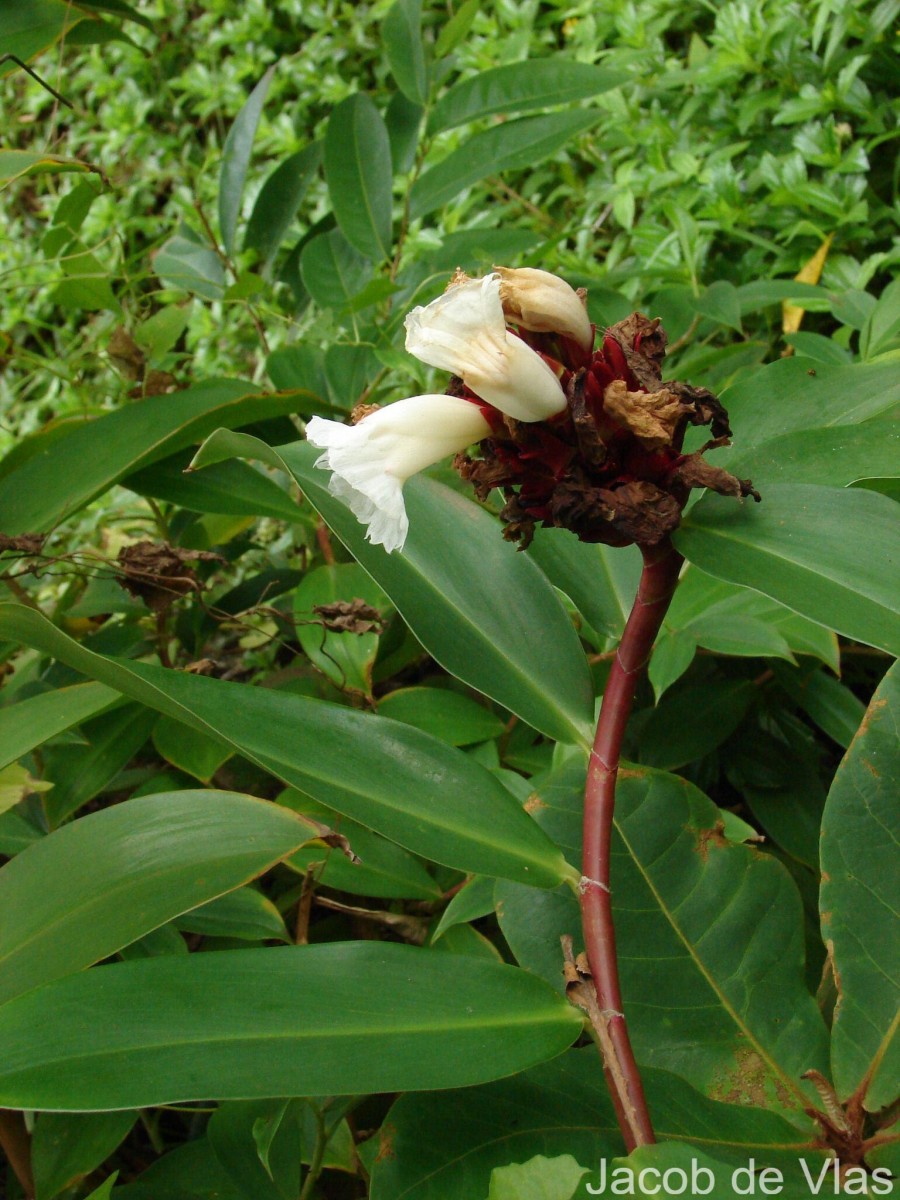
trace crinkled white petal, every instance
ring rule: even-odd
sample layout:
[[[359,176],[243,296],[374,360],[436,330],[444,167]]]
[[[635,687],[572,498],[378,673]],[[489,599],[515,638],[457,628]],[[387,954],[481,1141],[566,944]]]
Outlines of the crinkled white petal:
[[[558,379],[546,362],[520,339],[507,330],[501,302],[499,275],[489,276],[455,285],[427,306],[414,309],[406,318],[406,349],[422,361],[459,376],[470,389],[498,410],[518,420],[528,422],[545,420],[566,408],[566,399]]]
[[[388,552],[402,548],[409,528],[402,492],[404,481],[415,473],[489,435],[491,429],[478,406],[462,398],[443,395],[428,395],[405,399],[369,415],[355,425],[346,425],[314,416],[307,425],[307,441],[325,451],[315,465],[332,472],[328,491],[346,502],[357,518],[368,527],[366,537],[374,544],[383,544]]]

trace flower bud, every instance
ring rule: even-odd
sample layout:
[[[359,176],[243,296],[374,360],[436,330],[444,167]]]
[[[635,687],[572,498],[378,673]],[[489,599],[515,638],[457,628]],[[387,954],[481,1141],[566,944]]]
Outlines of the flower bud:
[[[500,278],[495,274],[479,280],[469,280],[456,284],[427,306],[414,309],[406,318],[406,349],[422,361],[459,376],[465,385],[480,398],[504,414],[523,422],[542,421],[565,410],[566,398],[557,376],[542,358],[507,328],[500,297]]]
[[[573,340],[585,350],[591,350],[594,342],[594,331],[583,302],[571,286],[559,277],[543,270],[528,268],[508,268],[496,266],[492,269],[500,276],[500,298],[506,319],[531,331],[560,334]]]
[[[332,472],[328,491],[347,502],[355,516],[368,527],[366,538],[374,544],[383,544],[388,552],[402,548],[408,532],[408,521],[401,488],[408,477],[488,436],[490,427],[479,407],[466,399],[444,395],[425,395],[402,400],[366,415],[357,425],[347,425],[315,416],[307,424],[307,441],[326,452],[314,464]]]

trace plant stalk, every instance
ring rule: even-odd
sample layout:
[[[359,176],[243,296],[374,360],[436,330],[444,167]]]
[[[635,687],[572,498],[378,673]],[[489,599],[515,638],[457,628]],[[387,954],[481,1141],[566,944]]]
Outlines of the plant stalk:
[[[0,1108],[0,1145],[28,1200],[35,1196],[35,1188],[31,1165],[31,1141],[21,1112]]]
[[[603,697],[597,729],[588,767],[584,808],[582,877],[580,889],[583,932],[589,968],[608,1037],[603,1039],[615,1058],[611,1064],[604,1054],[604,1070],[628,1152],[641,1145],[655,1143],[655,1139],[642,1084],[623,1016],[610,892],[610,855],[616,785],[621,746],[640,676],[645,667],[675,589],[683,559],[668,538],[654,547],[642,547],[644,565],[636,597],[615,657]]]

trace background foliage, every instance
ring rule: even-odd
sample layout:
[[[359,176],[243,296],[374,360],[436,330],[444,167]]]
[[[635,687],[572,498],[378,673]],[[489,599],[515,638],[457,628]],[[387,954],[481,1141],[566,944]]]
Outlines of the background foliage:
[[[0,476],[5,680],[0,711],[0,1105],[27,1111],[38,1196],[269,1197],[568,1200],[622,1149],[597,1060],[562,992],[560,934],[575,933],[580,791],[595,704],[635,589],[636,552],[579,545],[550,530],[517,556],[445,466],[408,486],[411,536],[403,556],[385,556],[325,488],[300,421],[432,389],[431,374],[402,351],[402,315],[441,292],[454,266],[540,265],[589,290],[590,315],[602,327],[638,307],[663,317],[672,344],[667,374],[724,393],[736,438],[719,462],[754,479],[765,499],[753,512],[705,496],[688,514],[677,543],[689,560],[630,729],[613,870],[626,1008],[661,1143],[645,1161],[676,1166],[703,1152],[722,1182],[752,1155],[785,1171],[787,1195],[808,1195],[797,1157],[819,1168],[828,1138],[805,1110],[824,1101],[803,1073],[818,1070],[842,1105],[860,1100],[868,1166],[898,1167],[887,1132],[894,1099],[895,855],[890,838],[897,642],[896,410],[900,321],[892,43],[898,3],[656,2],[266,3],[23,0],[0,13],[0,51],[27,60],[71,108],[9,61],[0,67],[4,98]],[[378,614],[365,628],[339,632],[316,607],[359,598]]]

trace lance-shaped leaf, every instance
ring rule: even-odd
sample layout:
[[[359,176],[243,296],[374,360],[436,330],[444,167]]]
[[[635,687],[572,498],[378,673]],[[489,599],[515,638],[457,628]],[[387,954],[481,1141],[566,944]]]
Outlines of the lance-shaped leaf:
[[[569,1153],[593,1172],[622,1149],[622,1142],[594,1046],[571,1051],[518,1076],[462,1091],[404,1095],[394,1104],[379,1136],[379,1153],[372,1166],[371,1200],[470,1200],[487,1197],[491,1172],[510,1163],[523,1163],[537,1155],[552,1157]],[[727,1181],[734,1166],[755,1156],[760,1165],[787,1166],[798,1177],[797,1156],[806,1153],[817,1176],[822,1158],[808,1149],[809,1140],[781,1118],[765,1110],[712,1101],[666,1071],[647,1069],[641,1072],[658,1139],[693,1141],[695,1154],[703,1151],[729,1162]],[[605,1195],[611,1195],[608,1169]],[[440,1139],[430,1134],[440,1128]],[[578,1200],[589,1194],[582,1188]]]
[[[339,104],[329,118],[324,141],[324,167],[331,201],[339,227],[349,243],[362,254],[379,261],[389,257],[392,245],[391,153],[389,136],[383,119],[371,99],[363,93],[355,93]]]
[[[187,956],[168,956],[105,966],[40,988],[0,1008],[0,1040],[5,1048],[0,1070],[0,1103],[8,1107],[63,1110],[131,1108],[184,1100],[368,1093],[465,1086],[510,1074],[562,1053],[582,1031],[581,1015],[542,981],[512,966],[398,945],[364,942],[246,950]]]
[[[219,182],[219,224],[223,243],[228,254],[234,252],[237,224],[240,212],[242,195],[254,139],[270,83],[275,69],[273,64],[265,73],[253,90],[231,126],[224,145]]]
[[[826,803],[821,836],[822,887],[820,900],[823,938],[830,949],[837,992],[832,1035],[833,1082],[842,1101],[863,1085],[865,1108],[875,1112],[896,1100],[900,1069],[900,1040],[897,1036],[900,987],[897,916],[900,911],[900,874],[897,869],[897,852],[900,841],[900,811],[897,800],[900,778],[897,750],[900,715],[900,672],[895,664],[877,690],[857,734],[837,772]]]
[[[617,787],[611,882],[625,1011],[638,1061],[675,1072],[716,1099],[797,1110],[810,1101],[801,1073],[827,1062],[827,1034],[819,1011],[803,980],[804,941],[800,895],[786,869],[769,855],[725,839],[717,807],[686,780],[647,768],[623,770]],[[561,986],[557,946],[562,933],[576,934],[580,926],[576,899],[560,891],[543,893],[500,882],[494,895],[502,930],[520,963]],[[573,762],[539,787],[531,807],[539,821],[571,857],[579,855],[584,767]]]
[[[41,985],[80,970],[108,956],[172,918],[246,883],[317,835],[316,826],[279,805],[236,793],[187,790],[138,798],[83,817],[31,845],[0,869],[0,1004]]]
[[[756,589],[806,617],[847,636],[895,653],[900,652],[900,623],[897,618],[897,597],[900,592],[900,528],[897,503],[884,496],[860,489],[784,484],[766,488],[763,503],[737,505],[732,499],[708,493],[690,511],[673,539],[680,551],[694,564],[716,577]]]
[[[121,693],[94,682],[57,689],[27,698],[0,710],[0,769],[15,761],[46,741],[122,701]]]
[[[38,648],[83,673],[226,744],[291,785],[414,852],[459,869],[553,886],[575,874],[561,853],[495,777],[471,757],[410,726],[343,707],[269,689],[228,682],[97,655],[65,635],[40,614],[17,604],[0,605],[0,635]]]
[[[343,502],[328,494],[326,474],[313,467],[319,452],[303,441],[274,450],[255,438],[221,432],[208,439],[195,458],[195,467],[236,455],[260,459],[288,472],[348,549],[387,594],[421,643],[448,671],[510,709],[540,731],[562,741],[590,742],[593,710],[593,689],[587,662],[571,622],[547,579],[526,556],[516,554],[502,539],[497,522],[479,506],[433,480],[417,475],[404,488],[410,531],[402,553],[389,555],[366,540],[364,529]]]
[[[3,514],[3,530],[9,534],[49,531],[57,522],[75,513],[129,474],[199,441],[218,426],[237,427],[293,412],[298,403],[296,395],[255,395],[248,383],[217,379],[171,395],[151,397],[66,429],[61,435],[42,444],[40,433],[35,435],[37,451],[0,479],[0,510]]]

